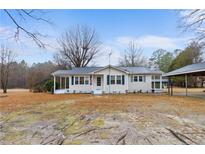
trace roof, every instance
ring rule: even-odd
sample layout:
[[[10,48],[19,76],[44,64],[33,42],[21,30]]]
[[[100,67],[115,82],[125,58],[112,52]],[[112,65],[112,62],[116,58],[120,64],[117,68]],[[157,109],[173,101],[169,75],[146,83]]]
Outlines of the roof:
[[[119,67],[124,70],[125,70],[131,74],[163,74],[163,72],[159,70],[152,70],[151,68],[145,67]]]
[[[51,74],[56,75],[63,75],[78,74],[89,74],[99,69],[104,68],[102,67],[75,67],[69,70],[58,70]]]
[[[130,72],[125,69],[122,68],[124,67],[120,67],[110,66],[112,65],[108,66],[110,65],[100,68],[92,73],[95,73],[101,71],[110,67],[111,68],[115,69],[119,71],[121,71],[125,73],[129,73]]]
[[[70,75],[74,74],[72,75],[79,74],[91,74],[99,70],[101,70],[105,68],[107,68],[107,66],[103,67],[79,67],[73,68],[69,70],[58,70],[52,73],[52,75]],[[153,70],[149,68],[143,67],[118,67],[110,66],[112,67],[123,71],[130,74],[161,74],[164,72],[157,70]]]
[[[205,72],[205,62],[201,62],[203,63],[198,63],[185,66],[181,68],[167,73],[162,76],[168,76],[166,77],[170,76],[174,76],[188,74],[196,73],[201,72]]]

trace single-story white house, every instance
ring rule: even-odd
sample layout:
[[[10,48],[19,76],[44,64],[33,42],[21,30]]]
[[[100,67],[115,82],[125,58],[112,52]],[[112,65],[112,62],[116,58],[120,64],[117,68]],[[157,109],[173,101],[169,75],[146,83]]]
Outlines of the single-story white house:
[[[104,67],[85,67],[73,68],[69,70],[59,70],[52,73],[54,80],[54,94],[67,93],[92,93],[96,94],[107,93],[117,93],[138,92],[161,92],[165,88],[167,83],[167,79],[162,78],[163,72],[158,70],[154,70],[150,68],[142,67],[117,67],[109,65]],[[56,82],[58,82],[58,87],[56,86]]]

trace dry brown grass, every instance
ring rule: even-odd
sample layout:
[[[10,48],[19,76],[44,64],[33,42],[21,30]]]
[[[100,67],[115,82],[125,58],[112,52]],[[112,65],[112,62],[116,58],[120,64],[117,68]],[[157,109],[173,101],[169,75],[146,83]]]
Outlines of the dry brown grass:
[[[67,94],[59,95],[55,95],[44,93],[34,93],[26,91],[11,91],[6,94],[0,94],[0,111],[11,111],[15,110],[20,109],[23,107],[25,107],[37,104],[45,103],[55,101],[60,101],[72,99],[77,99],[86,98],[91,95],[73,94],[65,95]]]
[[[205,89],[205,88],[188,88],[188,92],[193,93],[204,93],[205,96],[205,92],[203,92]],[[185,90],[187,89],[178,87],[173,87],[173,91],[176,93],[185,93]]]
[[[12,111],[23,108],[30,107],[34,105],[45,103],[50,103],[58,101],[71,100],[75,100],[76,103],[69,105],[71,110],[76,112],[81,111],[89,112],[94,111],[105,112],[114,112],[112,111],[126,112],[128,108],[134,106],[138,108],[148,108],[161,103],[173,106],[179,109],[185,108],[192,111],[201,112],[205,112],[205,99],[196,98],[179,96],[156,95],[152,94],[129,94],[111,95],[95,96],[88,94],[71,94],[55,95],[43,93],[34,93],[22,91],[20,92],[14,91],[16,92],[10,92],[7,94],[0,94],[0,111]]]
[[[182,133],[185,132],[191,133],[202,132],[204,128],[205,99],[177,96],[168,96],[164,94],[122,94],[95,96],[88,94],[74,94],[56,95],[41,93],[31,93],[27,91],[12,91],[5,95],[0,94],[0,115],[2,131],[4,133],[0,133],[0,144],[58,144],[57,140],[63,136],[67,136],[64,144],[95,144],[92,139],[95,139],[100,144],[115,144],[124,131],[129,130],[126,139],[126,144],[148,144],[144,139],[144,135],[151,140],[152,144],[180,144],[181,142],[177,141],[174,136],[167,132],[165,128],[170,128]],[[201,144],[205,143],[205,136],[200,136],[196,133],[196,137],[200,137],[196,141]],[[81,134],[84,132],[88,132],[81,136],[78,136],[75,141],[71,138],[77,134]],[[89,132],[91,129],[98,130]]]
[[[76,101],[77,103],[71,105],[70,107],[73,111],[82,110],[89,112],[93,111],[104,112],[114,112],[112,111],[126,112],[128,108],[136,107],[136,108],[140,109],[144,108],[148,109],[152,109],[152,106],[160,104],[163,104],[161,108],[158,108],[159,112],[161,109],[161,111],[165,110],[169,111],[169,106],[173,106],[175,109],[180,111],[182,109],[187,109],[194,112],[201,112],[201,113],[205,112],[205,100],[203,99],[187,97],[177,96],[158,95],[148,94],[129,94],[127,95],[121,95],[99,96],[95,96],[85,99],[81,99]],[[165,109],[166,105],[167,103],[167,109],[166,107]]]

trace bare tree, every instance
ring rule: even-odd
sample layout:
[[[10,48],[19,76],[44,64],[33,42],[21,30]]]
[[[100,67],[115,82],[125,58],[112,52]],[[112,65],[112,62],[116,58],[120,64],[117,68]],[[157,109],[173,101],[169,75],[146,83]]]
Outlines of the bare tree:
[[[194,38],[196,42],[197,41],[203,43],[205,38],[205,23],[204,25],[205,17],[205,10],[195,9],[193,10],[183,10],[179,11],[180,17],[180,22],[179,27],[182,28],[184,32],[189,31],[194,32],[194,33],[196,37]]]
[[[13,52],[3,45],[1,45],[0,56],[0,72],[1,88],[3,89],[3,93],[7,93],[8,80],[10,71],[10,67],[14,59],[14,55]]]
[[[58,52],[59,53],[55,53],[53,57],[54,58],[54,62],[57,64],[60,69],[70,69],[72,65],[70,61],[67,60],[67,58]]]
[[[137,66],[147,66],[148,63],[147,62],[146,58],[142,55],[143,53],[143,51],[141,47],[139,47],[139,46],[136,42],[132,41],[128,44],[128,47],[125,51],[123,56],[122,57],[119,61],[119,65],[122,66],[134,67]]]
[[[43,39],[47,37],[41,33],[37,31],[32,31],[31,29],[27,28],[26,28],[25,24],[21,24],[20,21],[20,19],[24,21],[24,23],[29,20],[33,20],[38,22],[42,21],[47,23],[49,24],[53,24],[50,21],[42,17],[43,16],[39,14],[40,11],[42,15],[42,11],[38,10],[27,10],[23,9],[11,10],[4,9],[3,11],[5,12],[7,16],[11,19],[12,23],[16,26],[16,31],[14,36],[18,41],[20,34],[20,32],[23,32],[25,34],[37,44],[39,48],[40,47],[45,48],[46,44],[43,40]]]
[[[80,26],[78,25],[68,31],[64,33],[58,41],[60,47],[59,50],[57,58],[58,57],[59,58],[58,61],[60,60],[65,62],[66,61],[68,65],[72,64],[73,66],[78,67],[84,67],[86,66],[96,57],[100,50],[100,44],[101,44],[94,29],[84,26]]]

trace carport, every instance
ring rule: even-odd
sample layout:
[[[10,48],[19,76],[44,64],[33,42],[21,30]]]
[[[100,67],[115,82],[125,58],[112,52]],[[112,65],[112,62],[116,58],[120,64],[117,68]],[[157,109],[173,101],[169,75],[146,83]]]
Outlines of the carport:
[[[188,77],[191,76],[205,76],[205,62],[201,62],[203,63],[198,63],[185,66],[181,68],[164,74],[163,77],[168,77],[168,95],[173,95],[173,83],[171,79],[172,77],[177,76],[184,76],[185,80],[185,87],[186,91],[185,92],[187,97],[188,93],[187,87],[188,83]]]

